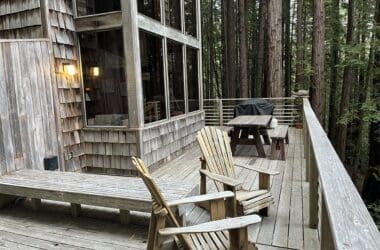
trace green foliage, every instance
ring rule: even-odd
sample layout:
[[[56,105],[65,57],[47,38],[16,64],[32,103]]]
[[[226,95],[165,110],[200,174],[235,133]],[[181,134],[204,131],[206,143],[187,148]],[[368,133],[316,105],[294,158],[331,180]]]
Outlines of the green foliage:
[[[378,200],[375,202],[367,205],[368,209],[376,224],[380,231],[380,200]]]
[[[364,111],[365,117],[364,115],[364,120],[368,122],[372,122],[375,123],[380,121],[380,112],[377,108],[377,103],[373,100],[371,99],[362,105],[362,110]]]

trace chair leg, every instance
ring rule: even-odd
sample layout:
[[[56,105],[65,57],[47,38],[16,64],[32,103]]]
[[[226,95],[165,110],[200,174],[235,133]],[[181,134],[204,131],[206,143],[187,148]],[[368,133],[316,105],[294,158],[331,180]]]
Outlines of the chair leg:
[[[237,250],[244,249],[248,249],[248,232],[247,227],[244,227],[244,228],[229,230],[230,249]]]
[[[274,160],[275,159],[276,149],[276,143],[277,145],[276,140],[272,139],[271,150],[271,160]]]

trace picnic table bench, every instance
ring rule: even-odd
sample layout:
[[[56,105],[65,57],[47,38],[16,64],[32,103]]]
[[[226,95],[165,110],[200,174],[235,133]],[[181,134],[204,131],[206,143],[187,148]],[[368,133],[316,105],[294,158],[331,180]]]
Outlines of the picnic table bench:
[[[66,172],[31,170],[24,169],[0,176],[0,205],[10,198],[15,197],[21,197],[32,198],[32,208],[37,209],[41,206],[41,199],[44,199],[71,203],[72,216],[79,216],[82,204],[120,209],[120,218],[122,223],[128,223],[129,217],[129,211],[151,212],[152,206],[152,201],[150,193],[141,179],[134,177],[123,177]],[[180,182],[170,181],[158,181],[158,185],[163,192],[164,197],[170,202],[174,202],[183,198],[191,194],[197,187]]]
[[[276,128],[268,130],[269,135],[272,140],[271,149],[271,159],[274,160],[275,158],[276,149],[279,149],[281,154],[281,160],[285,160],[285,141],[288,145],[289,144],[288,127],[288,125],[280,125],[276,127]]]

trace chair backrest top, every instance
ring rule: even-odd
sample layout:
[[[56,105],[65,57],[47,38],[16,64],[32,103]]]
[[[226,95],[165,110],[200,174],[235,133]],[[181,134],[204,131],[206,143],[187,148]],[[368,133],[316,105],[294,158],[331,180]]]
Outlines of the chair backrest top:
[[[227,176],[232,178],[236,178],[235,169],[233,164],[233,160],[232,153],[230,145],[230,139],[227,133],[215,127],[205,127],[199,131],[197,135],[197,139],[203,155],[204,159],[206,162],[207,168],[210,172],[221,175]],[[222,184],[218,182],[214,182],[216,186],[218,191],[224,191]]]

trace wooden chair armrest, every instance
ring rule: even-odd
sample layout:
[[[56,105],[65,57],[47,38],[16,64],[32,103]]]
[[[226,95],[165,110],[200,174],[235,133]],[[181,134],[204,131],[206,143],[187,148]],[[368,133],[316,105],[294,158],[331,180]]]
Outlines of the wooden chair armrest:
[[[248,215],[250,216],[245,216],[225,219],[204,223],[192,226],[184,227],[173,227],[161,229],[159,230],[159,234],[168,236],[172,235],[183,234],[200,233],[215,232],[243,228],[248,226],[254,224],[261,222],[261,218],[257,215]]]
[[[200,203],[210,201],[218,200],[228,198],[230,198],[234,196],[234,193],[230,191],[226,191],[222,192],[212,193],[208,194],[195,196],[183,198],[183,199],[171,201],[169,202],[168,203],[169,206],[175,206],[193,203]]]
[[[273,170],[257,168],[257,167],[247,165],[237,164],[235,163],[234,165],[237,167],[239,167],[254,171],[265,174],[272,175],[276,175],[280,174],[280,172]]]
[[[199,169],[200,173],[215,181],[217,181],[222,183],[225,185],[235,187],[241,185],[243,182],[239,180],[225,176],[209,172],[210,171],[203,169]]]

